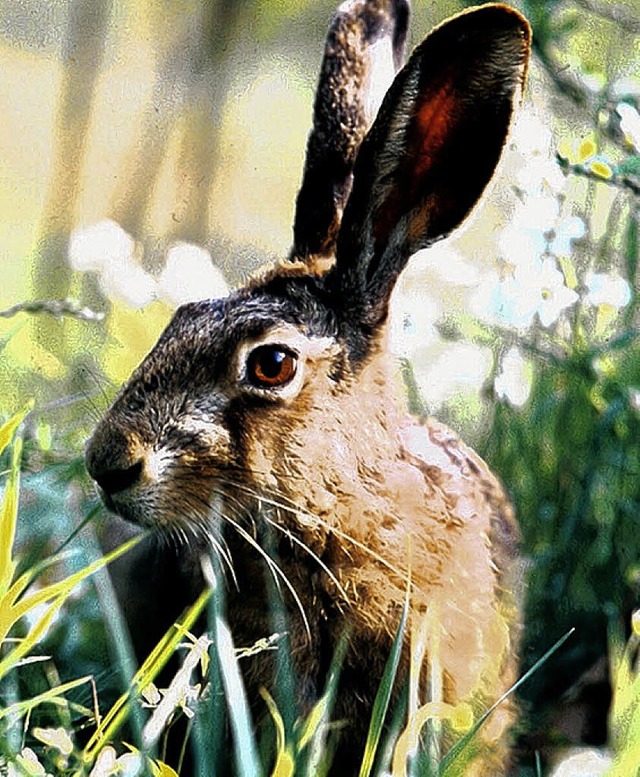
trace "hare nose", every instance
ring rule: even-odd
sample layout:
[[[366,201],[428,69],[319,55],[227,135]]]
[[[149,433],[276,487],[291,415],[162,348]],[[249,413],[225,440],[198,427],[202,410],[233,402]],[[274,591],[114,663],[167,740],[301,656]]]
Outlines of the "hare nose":
[[[128,467],[120,469],[108,469],[98,472],[90,472],[93,478],[104,492],[108,495],[112,495],[125,490],[132,486],[139,480],[143,467],[143,462],[141,460]]]
[[[101,423],[97,428],[87,446],[85,453],[85,462],[88,473],[96,482],[107,496],[122,492],[136,484],[143,472],[144,456],[141,449],[130,436],[123,434],[117,425]]]

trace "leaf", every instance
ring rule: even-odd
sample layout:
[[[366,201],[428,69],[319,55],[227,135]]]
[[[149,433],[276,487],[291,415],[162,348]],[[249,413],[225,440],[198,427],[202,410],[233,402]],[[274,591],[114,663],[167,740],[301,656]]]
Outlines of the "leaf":
[[[618,164],[616,170],[618,174],[625,175],[640,175],[640,155],[633,155],[625,158]]]
[[[626,277],[632,288],[634,290],[638,264],[639,247],[638,230],[638,219],[632,212],[629,216],[628,226],[625,233],[623,246],[625,263]]]
[[[273,699],[265,689],[261,688],[260,693],[266,703],[276,729],[276,760],[271,777],[293,777],[295,769],[295,761],[291,750],[291,746],[286,743],[284,722]]]
[[[17,520],[20,477],[20,465],[22,450],[22,442],[20,438],[15,441],[9,477],[0,513],[0,598],[4,595],[9,587],[15,571],[15,563],[12,558]]]
[[[0,720],[6,717],[19,716],[23,716],[39,705],[45,702],[55,703],[66,702],[62,697],[64,693],[85,683],[92,682],[92,676],[85,676],[80,678],[73,680],[50,689],[29,699],[20,701],[0,710]],[[43,739],[34,733],[34,735],[44,741]]]
[[[262,772],[257,753],[257,747],[251,717],[239,667],[235,654],[230,630],[221,616],[217,614],[215,620],[215,646],[229,711],[230,724],[233,731],[233,741],[237,773],[241,777],[258,777]]]
[[[10,442],[13,437],[16,430],[25,417],[32,409],[34,405],[34,401],[30,400],[21,411],[17,413],[2,426],[0,428],[0,455]]]
[[[363,759],[358,777],[369,777],[372,769],[392,691],[399,664],[409,610],[409,599],[410,581],[408,581],[407,591],[400,621],[394,640],[389,658],[386,664],[382,679],[375,698]]]
[[[0,680],[10,671],[15,668],[18,662],[32,650],[41,640],[47,632],[54,618],[61,608],[64,603],[65,597],[61,596],[56,599],[48,608],[33,627],[29,631],[26,637],[19,641],[17,645],[0,663]]]
[[[153,777],[179,777],[178,773],[171,767],[165,763],[161,761],[151,761],[150,766]]]

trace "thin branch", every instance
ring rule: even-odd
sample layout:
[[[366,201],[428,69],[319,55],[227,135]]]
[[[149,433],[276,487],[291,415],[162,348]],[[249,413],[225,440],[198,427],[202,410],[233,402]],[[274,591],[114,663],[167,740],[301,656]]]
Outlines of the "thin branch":
[[[557,91],[587,113],[594,121],[599,115],[598,128],[608,139],[625,152],[629,151],[628,143],[620,126],[620,118],[616,110],[619,101],[611,97],[606,90],[596,91],[587,86],[577,73],[568,65],[562,64],[554,54],[538,40],[534,38],[533,47],[539,61],[554,84]]]
[[[610,177],[604,177],[586,166],[579,164],[572,164],[566,158],[557,153],[556,157],[558,164],[564,173],[577,175],[585,178],[629,191],[635,195],[640,197],[640,181],[635,178],[628,175],[622,175],[612,170]]]
[[[31,314],[45,314],[50,315],[59,320],[65,316],[80,320],[98,322],[102,321],[105,316],[104,312],[94,311],[87,307],[83,307],[76,301],[69,298],[62,300],[32,300],[19,303],[7,309],[0,311],[0,317],[5,318],[10,318],[21,312],[25,312]]]
[[[624,6],[611,4],[597,0],[574,0],[575,4],[603,19],[614,23],[624,28],[625,32],[640,33],[640,16]]]

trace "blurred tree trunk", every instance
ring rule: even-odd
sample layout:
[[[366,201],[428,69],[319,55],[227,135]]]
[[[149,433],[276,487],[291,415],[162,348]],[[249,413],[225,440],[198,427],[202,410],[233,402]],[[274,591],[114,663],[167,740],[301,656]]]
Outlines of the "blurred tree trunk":
[[[55,123],[52,168],[38,231],[32,285],[34,297],[62,299],[69,293],[70,272],[67,260],[68,237],[73,227],[81,172],[96,80],[100,69],[112,4],[112,0],[69,0],[68,24],[62,47],[62,79]],[[50,320],[36,319],[34,323],[36,340],[59,358],[64,356],[63,325],[52,324]]]
[[[177,36],[161,48],[151,99],[145,110],[140,132],[133,140],[123,171],[118,177],[118,185],[112,197],[108,212],[109,216],[132,235],[138,238],[142,236],[144,221],[170,138],[183,98],[183,75],[181,71],[185,64],[185,52],[189,47],[189,42],[183,35]]]
[[[187,96],[186,120],[181,139],[179,162],[179,175],[176,202],[172,216],[175,227],[172,234],[177,238],[201,243],[205,242],[209,234],[209,202],[219,149],[220,130],[225,100],[232,77],[232,60],[230,53],[233,49],[233,42],[241,26],[241,14],[251,10],[251,4],[240,0],[219,0],[215,3],[205,3],[202,27],[202,41],[201,56],[192,70]]]
[[[170,236],[202,243],[208,235],[209,194],[217,157],[220,119],[231,76],[231,53],[243,13],[251,12],[251,4],[240,0],[197,0],[196,11],[182,17],[182,27],[176,30],[174,17],[163,15],[161,27],[156,25],[157,38],[166,41],[158,58],[159,63],[151,100],[146,109],[140,132],[134,141],[109,210],[109,216],[138,239],[142,235],[154,190],[172,133],[179,121],[180,138],[175,203],[171,216]],[[155,263],[147,256],[147,266]]]

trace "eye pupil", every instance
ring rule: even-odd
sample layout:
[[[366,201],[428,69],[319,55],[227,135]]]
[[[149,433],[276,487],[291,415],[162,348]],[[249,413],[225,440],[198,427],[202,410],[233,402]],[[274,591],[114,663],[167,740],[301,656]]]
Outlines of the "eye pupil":
[[[259,363],[263,373],[268,378],[276,378],[280,373],[283,367],[283,364],[288,355],[282,351],[269,350],[263,355]]]
[[[295,355],[281,346],[266,345],[256,348],[250,355],[247,368],[249,380],[255,385],[262,387],[277,387],[285,384],[293,378],[297,367],[297,360]]]

